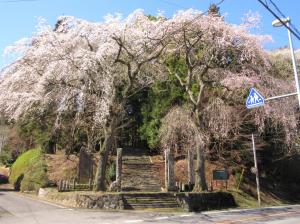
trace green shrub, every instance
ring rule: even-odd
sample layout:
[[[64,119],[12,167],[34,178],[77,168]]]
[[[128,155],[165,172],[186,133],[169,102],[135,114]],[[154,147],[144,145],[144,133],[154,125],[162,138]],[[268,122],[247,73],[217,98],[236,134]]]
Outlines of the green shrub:
[[[14,185],[16,190],[27,191],[31,191],[38,190],[39,187],[43,187],[47,185],[48,180],[47,179],[47,172],[45,160],[44,155],[40,149],[32,149],[19,156],[11,168],[11,174],[9,178],[9,182]]]
[[[109,183],[115,181],[116,179],[116,166],[115,162],[113,162],[109,165],[108,170],[106,176],[107,183],[108,181]]]
[[[148,91],[148,95],[141,103],[141,115],[142,123],[139,129],[140,138],[147,141],[147,143],[150,149],[158,149],[160,141],[159,135],[159,131],[161,124],[162,119],[174,105],[181,105],[185,103],[187,97],[184,91],[180,85],[177,79],[174,75],[170,75],[168,80],[163,82],[156,82]],[[195,84],[193,87],[194,89],[199,88]]]
[[[3,146],[0,154],[0,165],[2,165],[10,167],[16,159],[18,155],[17,151],[11,149],[8,144],[7,144]]]

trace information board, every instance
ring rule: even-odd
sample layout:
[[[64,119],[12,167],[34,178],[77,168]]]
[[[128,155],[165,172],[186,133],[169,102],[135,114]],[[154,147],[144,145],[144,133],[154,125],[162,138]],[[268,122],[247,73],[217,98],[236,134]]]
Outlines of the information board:
[[[227,170],[213,170],[213,180],[227,180],[229,179],[229,175]]]

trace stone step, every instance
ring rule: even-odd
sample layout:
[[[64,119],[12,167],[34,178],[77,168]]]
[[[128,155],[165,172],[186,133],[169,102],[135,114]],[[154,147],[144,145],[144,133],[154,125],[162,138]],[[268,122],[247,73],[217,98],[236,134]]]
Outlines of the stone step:
[[[157,206],[149,205],[145,205],[135,204],[131,204],[129,205],[124,205],[124,209],[129,209],[127,210],[133,209],[131,210],[140,209],[156,209],[161,208],[168,209],[181,208],[180,206],[174,205],[155,205]]]
[[[137,201],[131,200],[133,201],[128,200],[126,201],[130,204],[139,205],[153,205],[151,206],[163,205],[167,206],[168,205],[173,205],[171,206],[177,205],[178,207],[178,203],[175,201],[158,201],[152,200],[146,201],[148,200],[141,201]]]
[[[152,180],[148,182],[146,180],[142,180],[138,181],[135,180],[135,183],[139,185],[138,186],[136,185],[135,187],[149,187],[151,188],[153,186],[160,186],[160,184],[152,181]],[[132,181],[127,181],[129,182],[122,181],[122,186],[132,186]]]
[[[123,185],[122,188],[122,190],[126,191],[127,190],[133,191],[133,189],[138,189],[136,190],[140,191],[143,189],[148,191],[146,192],[152,192],[151,190],[157,191],[161,191],[161,187],[157,185],[149,186],[143,185],[145,186],[137,186],[135,187],[131,185]]]
[[[124,185],[128,184],[132,184],[132,181],[135,181],[137,183],[145,185],[145,184],[149,184],[149,186],[152,185],[161,185],[152,179],[150,180],[147,179],[133,180],[129,178],[125,181],[126,180],[122,180],[122,184]]]
[[[157,180],[155,176],[145,175],[147,176],[143,175],[137,175],[134,177],[133,177],[129,175],[121,175],[123,176],[122,183],[132,183],[132,181],[139,182],[147,182],[151,181],[153,183],[157,183]]]
[[[122,173],[123,176],[139,176],[148,177],[146,176],[151,177],[155,177],[158,175],[155,175],[155,172],[143,171],[137,171],[133,170],[127,171],[129,170],[123,170]]]
[[[125,149],[123,152],[123,156],[122,161],[123,165],[122,170],[122,191],[126,191],[151,192],[161,192],[161,187],[159,178],[157,177],[158,169],[154,164],[152,164],[147,150],[130,148],[132,149]]]
[[[142,162],[130,162],[126,163],[123,163],[124,167],[132,168],[139,167],[143,167],[141,168],[146,167],[144,168],[149,167],[153,167],[153,165],[148,163]]]
[[[146,198],[127,198],[127,201],[129,201],[133,203],[149,203],[147,202],[154,203],[152,202],[161,203],[178,203],[172,198],[167,199],[163,200],[158,198],[148,198],[144,197]]]
[[[148,187],[155,186],[160,186],[160,184],[153,182],[141,181],[137,181],[139,182],[135,182],[137,183],[141,186],[138,187],[145,187],[150,186]],[[126,182],[122,181],[122,185],[124,186],[131,185],[133,184],[130,182]]]
[[[180,204],[177,201],[174,195],[170,194],[162,193],[150,193],[146,194],[132,194],[124,195],[124,200],[125,208],[128,209],[144,209],[149,208],[153,209],[160,208],[167,208],[171,209],[175,208],[177,209],[181,208]]]
[[[129,174],[124,175],[126,174],[122,175],[125,183],[125,178],[126,178],[130,181],[132,181],[132,179],[135,180],[139,177],[142,182],[146,180],[146,181],[150,181],[150,180],[154,182],[156,182],[156,176],[149,175],[145,174],[141,175],[135,174],[135,177],[133,177]]]
[[[145,171],[141,170],[143,171],[139,170],[122,170],[122,174],[125,175],[132,175],[137,176],[137,174],[143,175],[147,175],[147,176],[151,175],[152,176],[156,176],[155,172],[154,171],[144,170]]]
[[[159,201],[147,201],[149,202],[145,201],[127,201],[124,203],[127,203],[131,205],[140,206],[146,206],[150,207],[150,206],[155,208],[156,207],[160,206],[169,207],[176,207],[174,206],[178,207],[180,206],[177,202],[171,201],[165,201],[167,202]]]
[[[157,169],[158,171],[158,169],[152,166],[148,166],[143,165],[139,166],[134,166],[126,167],[125,165],[122,171],[124,173],[128,172],[127,173],[134,171],[137,172],[156,172]]]
[[[132,184],[132,180],[133,181],[137,183],[144,183],[155,184],[159,185],[159,183],[155,180],[154,180],[151,178],[143,178],[142,176],[138,176],[135,178],[134,178],[130,176],[129,175],[127,179],[126,176],[123,176],[122,184],[127,184],[125,183]]]
[[[143,166],[147,167],[151,167],[154,165],[145,162],[143,161],[137,161],[139,162],[135,161],[130,162],[132,161],[123,162],[122,160],[124,167],[145,167]]]
[[[124,186],[123,188],[122,186],[122,190],[123,192],[130,191],[146,192],[160,192],[161,190],[161,188],[160,187],[156,187],[150,188],[152,187],[136,187],[128,186]]]

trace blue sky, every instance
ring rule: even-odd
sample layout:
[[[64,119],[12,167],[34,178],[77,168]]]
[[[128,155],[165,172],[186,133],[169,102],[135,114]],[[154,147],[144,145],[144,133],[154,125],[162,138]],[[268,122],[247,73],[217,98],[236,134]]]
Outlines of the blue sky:
[[[181,9],[193,8],[205,11],[208,7],[210,3],[217,2],[220,0],[131,0],[41,0],[35,0],[20,2],[17,0],[0,0],[0,69],[10,61],[2,57],[2,53],[5,47],[24,37],[30,37],[35,31],[38,17],[42,17],[46,19],[49,24],[54,25],[58,16],[63,15],[70,15],[92,21],[102,21],[104,16],[109,13],[113,13],[117,12],[121,13],[125,16],[134,10],[139,8],[143,9],[148,14],[156,14],[159,10],[164,11],[166,16],[170,16],[175,12]],[[262,7],[257,0],[225,0],[220,6],[222,14],[227,13],[226,20],[231,23],[239,24],[246,13],[250,10],[253,12],[259,12],[262,18],[262,26],[259,32],[262,34],[271,34],[275,42],[266,44],[265,48],[272,49],[288,45],[287,32],[285,28],[275,28],[270,25],[274,19],[272,15]],[[273,0],[285,14],[291,18],[295,26],[300,30],[300,18],[299,7],[295,0]],[[300,48],[300,42],[294,38],[294,44],[296,48]]]

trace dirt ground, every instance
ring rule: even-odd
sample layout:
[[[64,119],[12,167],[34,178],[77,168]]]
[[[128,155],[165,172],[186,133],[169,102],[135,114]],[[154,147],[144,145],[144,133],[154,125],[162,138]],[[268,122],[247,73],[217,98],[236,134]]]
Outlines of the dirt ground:
[[[231,167],[226,167],[229,172],[229,179],[227,183],[227,190],[233,194],[238,203],[242,207],[256,207],[257,203],[256,185],[255,181],[249,181],[249,177],[253,175],[248,173],[250,172],[245,170],[239,189],[237,185],[240,179],[240,174],[234,174]],[[211,189],[211,184],[213,184],[213,190],[225,190],[225,182],[221,181],[217,183],[212,181],[213,170],[218,169],[226,169],[225,165],[218,161],[206,161],[205,167],[206,171],[206,180],[210,191]],[[290,201],[284,199],[283,195],[279,196],[274,194],[272,189],[261,187],[261,198],[263,206],[280,205],[284,203],[289,203]],[[175,157],[175,170],[174,170],[176,182],[188,183],[188,175],[187,160],[181,158],[176,161]],[[160,181],[163,187],[165,183],[165,165],[163,156],[157,155],[150,158],[157,168]],[[196,159],[193,163],[196,164]]]
[[[177,162],[175,158],[175,171],[174,169],[175,177],[175,181],[177,182],[181,182],[187,185],[188,181],[188,175],[187,160],[185,159],[178,159]],[[162,186],[164,185],[165,171],[165,165],[163,156],[159,155],[158,155],[150,157],[153,163],[154,163],[158,170],[159,177],[161,182]],[[205,165],[206,173],[206,179],[209,186],[210,187],[212,180],[212,176],[213,170],[218,169],[225,169],[224,165],[219,162],[213,162],[207,161]],[[228,189],[232,189],[236,188],[236,179],[231,173],[230,168],[229,170],[229,174],[230,174],[228,182]],[[213,188],[216,189],[224,189],[225,187],[225,182],[221,182],[215,183],[217,182],[213,182]],[[194,164],[196,164],[196,160],[194,160]]]
[[[55,154],[47,154],[46,157],[47,168],[48,178],[50,181],[55,183],[59,181],[57,180],[64,179],[72,179],[76,177],[77,173],[77,166],[79,159],[76,155],[72,155],[66,156],[62,151],[61,153],[60,151]]]
[[[8,177],[10,172],[10,169],[6,167],[0,167],[0,174],[4,175]]]

